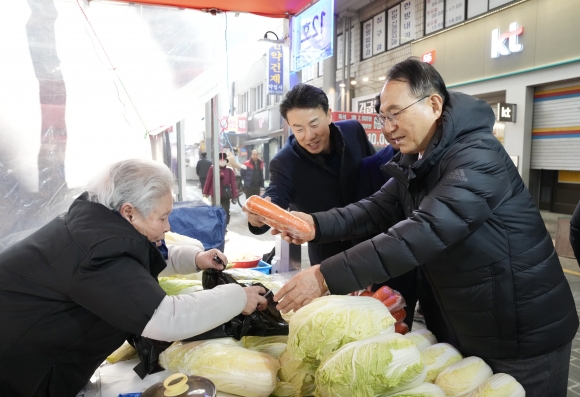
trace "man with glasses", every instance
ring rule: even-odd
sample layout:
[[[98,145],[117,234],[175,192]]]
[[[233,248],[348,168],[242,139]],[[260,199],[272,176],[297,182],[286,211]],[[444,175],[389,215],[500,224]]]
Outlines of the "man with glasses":
[[[394,177],[372,196],[350,205],[311,215],[296,213],[312,225],[315,231],[307,240],[318,242],[337,240],[349,236],[364,237],[381,231],[383,233],[296,275],[274,296],[281,311],[295,310],[328,291],[334,294],[345,294],[400,275],[419,267],[428,278],[447,324],[452,342],[465,356],[479,356],[487,362],[495,373],[503,372],[511,375],[524,386],[527,396],[565,396],[572,340],[578,327],[578,318],[573,297],[544,223],[511,158],[493,134],[494,113],[485,101],[460,93],[448,92],[440,75],[432,66],[415,59],[408,59],[390,69],[381,96],[380,114],[401,151],[383,168]],[[286,239],[298,244],[302,242],[283,234]]]

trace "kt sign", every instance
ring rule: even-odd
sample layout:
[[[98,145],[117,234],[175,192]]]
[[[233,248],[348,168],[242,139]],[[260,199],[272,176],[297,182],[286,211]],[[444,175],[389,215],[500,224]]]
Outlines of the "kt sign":
[[[501,55],[509,55],[514,52],[521,52],[524,46],[518,42],[518,38],[523,32],[523,27],[518,27],[517,22],[512,22],[509,27],[509,31],[502,34],[499,29],[495,29],[492,31],[491,50],[491,58],[497,58]]]

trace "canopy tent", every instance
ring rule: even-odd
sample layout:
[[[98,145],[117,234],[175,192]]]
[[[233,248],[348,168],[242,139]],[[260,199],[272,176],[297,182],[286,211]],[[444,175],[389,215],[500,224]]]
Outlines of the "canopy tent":
[[[0,142],[0,214],[0,251],[3,240],[40,226],[66,209],[90,178],[109,163],[128,158],[154,156],[150,138],[184,118],[219,92],[224,92],[228,79],[226,69],[229,60],[229,83],[236,78],[231,72],[242,68],[259,37],[283,20],[243,13],[236,17],[227,13],[214,16],[191,9],[186,10],[170,7],[154,7],[125,2],[70,0],[0,1]],[[176,168],[170,156],[166,163]]]
[[[153,5],[170,6],[181,8],[186,8],[202,10],[212,10],[238,12],[246,12],[269,17],[282,18],[297,14],[309,4],[316,2],[311,0],[245,0],[241,1],[227,0],[116,0],[121,1]]]

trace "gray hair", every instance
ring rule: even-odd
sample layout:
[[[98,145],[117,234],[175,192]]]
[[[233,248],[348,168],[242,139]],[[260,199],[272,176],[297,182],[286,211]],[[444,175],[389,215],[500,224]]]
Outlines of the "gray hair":
[[[168,193],[172,193],[174,177],[169,168],[165,165],[152,160],[138,159],[130,159],[118,162],[111,165],[98,175],[87,185],[88,201],[99,203],[112,210],[119,210],[124,203],[131,203],[143,216],[148,216],[157,205],[160,199]]]

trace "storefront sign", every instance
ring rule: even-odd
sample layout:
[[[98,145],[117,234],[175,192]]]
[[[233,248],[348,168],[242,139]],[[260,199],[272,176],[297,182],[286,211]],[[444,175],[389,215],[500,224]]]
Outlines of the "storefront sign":
[[[292,27],[291,70],[297,71],[332,56],[333,52],[334,18],[334,0],[321,0],[316,3],[300,14],[292,18]]]
[[[385,146],[388,144],[381,131],[381,127],[376,113],[371,114],[369,113],[341,112],[335,112],[332,112],[332,121],[334,122],[344,120],[356,120],[360,122],[367,134],[369,141],[375,146]]]
[[[433,64],[435,61],[436,51],[434,50],[431,51],[426,53],[422,55],[422,61],[427,63],[429,64]]]
[[[389,50],[400,45],[400,4],[392,8],[387,11],[387,50]]]
[[[443,28],[444,18],[444,0],[426,0],[425,23],[425,35],[429,34],[439,30]]]
[[[416,38],[415,33],[415,6],[416,0],[406,0],[401,3],[401,34],[400,43],[403,44]]]
[[[237,133],[247,133],[247,117],[245,116],[230,116],[228,119],[228,132]]]
[[[509,27],[509,31],[501,34],[499,29],[493,29],[491,36],[491,58],[497,58],[501,55],[509,55],[514,52],[519,52],[523,50],[523,45],[518,42],[518,36],[523,33],[523,27],[518,27],[517,22],[512,22]],[[508,41],[508,45],[506,48],[506,39]]]
[[[267,94],[276,95],[283,95],[283,56],[282,45],[274,45],[269,49],[268,54],[268,83]]]
[[[385,51],[385,31],[386,27],[385,16],[385,12],[383,12],[373,18],[373,36],[372,41],[373,47],[372,56],[376,55]]]
[[[497,110],[498,117],[498,121],[511,122],[515,122],[516,120],[516,104],[502,103],[498,103],[498,112]]]
[[[466,4],[466,0],[447,0],[446,2],[445,23],[445,27],[449,27],[465,20]]]
[[[367,59],[371,57],[373,53],[373,45],[372,41],[373,37],[372,33],[373,27],[373,18],[363,23],[362,30],[362,59]]]

